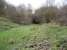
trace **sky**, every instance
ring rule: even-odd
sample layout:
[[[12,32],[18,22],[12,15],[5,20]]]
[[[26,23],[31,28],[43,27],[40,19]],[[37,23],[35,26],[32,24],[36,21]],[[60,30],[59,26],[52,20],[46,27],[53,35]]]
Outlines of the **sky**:
[[[47,0],[6,0],[7,2],[16,6],[17,6],[24,3],[25,5],[30,4],[31,4],[33,9],[37,9],[38,8],[47,2],[45,1]],[[62,1],[64,0],[56,0],[56,2],[55,2],[58,6],[61,5],[62,5]]]

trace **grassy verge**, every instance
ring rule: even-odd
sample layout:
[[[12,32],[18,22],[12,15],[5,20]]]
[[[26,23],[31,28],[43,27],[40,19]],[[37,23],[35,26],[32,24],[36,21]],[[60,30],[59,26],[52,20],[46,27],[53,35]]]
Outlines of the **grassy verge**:
[[[8,19],[4,17],[0,17],[0,31],[3,31],[8,30],[12,28],[18,27],[18,24],[13,23]]]

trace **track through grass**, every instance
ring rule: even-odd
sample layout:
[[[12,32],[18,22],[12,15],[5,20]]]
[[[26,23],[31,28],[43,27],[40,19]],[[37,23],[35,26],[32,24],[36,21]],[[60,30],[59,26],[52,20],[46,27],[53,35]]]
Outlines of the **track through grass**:
[[[67,37],[67,27],[65,26],[61,26],[63,27],[59,26],[53,25],[52,26],[48,24],[43,24],[41,25],[30,25],[20,26],[16,28],[11,29],[11,30],[0,32],[0,50],[20,50],[18,49],[23,50],[32,50],[32,48],[25,48],[25,46],[29,44],[29,45],[34,43],[34,42],[38,44],[39,43],[40,43],[45,40],[48,40],[51,45],[52,50],[57,50],[56,44],[57,46],[58,42],[58,41],[62,39]]]

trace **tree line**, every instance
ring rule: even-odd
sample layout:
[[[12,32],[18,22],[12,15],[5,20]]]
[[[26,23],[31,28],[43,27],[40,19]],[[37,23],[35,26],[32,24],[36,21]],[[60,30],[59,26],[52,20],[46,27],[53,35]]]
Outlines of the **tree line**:
[[[63,4],[63,6],[59,7],[55,6],[54,4],[55,0],[52,2],[52,0],[48,0],[46,1],[47,5],[45,6],[46,5],[42,5],[40,8],[36,9],[34,14],[31,12],[33,12],[31,4],[28,4],[27,8],[24,4],[22,4],[16,7],[13,5],[9,4],[6,2],[4,1],[6,0],[0,0],[0,16],[3,17],[4,17],[15,23],[20,24],[33,24],[31,23],[35,24],[48,23],[54,23],[62,25],[67,25],[67,4]]]

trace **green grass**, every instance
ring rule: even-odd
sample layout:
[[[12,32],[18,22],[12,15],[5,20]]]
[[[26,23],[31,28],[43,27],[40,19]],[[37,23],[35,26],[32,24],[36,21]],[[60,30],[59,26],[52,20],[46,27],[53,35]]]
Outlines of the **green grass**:
[[[16,24],[12,22],[8,19],[4,17],[0,17],[0,31],[10,30],[9,29],[11,28],[18,27],[18,24]]]
[[[16,28],[11,29],[11,30],[0,32],[0,50],[15,50],[17,47],[17,50],[20,50],[18,49],[23,50],[33,50],[30,48],[25,48],[24,49],[25,45],[30,44],[34,43],[32,42],[38,43],[42,42],[44,40],[48,40],[52,46],[52,50],[57,50],[56,46],[58,43],[58,41],[62,39],[67,37],[67,27],[65,26],[60,27],[62,26],[51,25],[47,24],[43,24],[41,25],[32,25],[20,26]],[[13,43],[15,44],[10,44],[11,41],[15,42]]]

